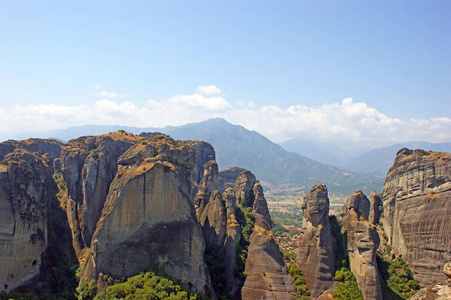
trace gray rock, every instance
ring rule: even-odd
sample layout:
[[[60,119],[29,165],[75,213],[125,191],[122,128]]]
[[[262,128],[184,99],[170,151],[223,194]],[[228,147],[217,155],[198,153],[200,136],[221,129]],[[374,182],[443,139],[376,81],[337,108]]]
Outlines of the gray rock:
[[[327,189],[325,185],[315,185],[312,189],[310,193],[305,196],[302,203],[303,217],[303,225],[299,242],[299,251],[296,259],[296,263],[302,271],[311,296],[314,299],[334,286],[335,263],[334,246],[335,241],[332,235],[329,219],[329,202]]]
[[[411,150],[404,148],[399,150],[394,163],[390,169],[385,180],[383,201],[384,205],[384,219],[383,224],[390,243],[394,249],[409,265],[416,279],[424,286],[443,281],[447,278],[442,271],[443,265],[451,260],[451,224],[450,220],[451,212],[451,154],[444,152],[427,152],[420,150]]]

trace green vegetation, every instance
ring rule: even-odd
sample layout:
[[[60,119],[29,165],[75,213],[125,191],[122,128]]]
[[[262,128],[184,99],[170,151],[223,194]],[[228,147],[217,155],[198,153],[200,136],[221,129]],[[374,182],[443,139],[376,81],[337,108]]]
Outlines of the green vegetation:
[[[89,281],[91,282],[86,281],[82,281],[80,284],[80,286],[76,288],[76,290],[77,298],[80,300],[87,300],[92,299],[95,295],[97,290],[96,287],[96,282],[93,280]]]
[[[291,231],[286,228],[279,223],[273,219],[272,220],[272,231],[276,237],[289,236],[293,235],[292,234]]]
[[[293,261],[291,261],[289,269],[289,273],[292,279],[296,292],[296,299],[312,299],[309,297],[310,293],[307,286],[305,281],[301,270],[296,264],[293,259]]]
[[[383,298],[389,300],[406,299],[413,295],[420,289],[420,285],[413,277],[412,271],[410,269],[402,258],[398,258],[393,261],[387,259],[377,252],[377,260],[378,268],[382,278],[382,286]]]
[[[350,299],[357,300],[364,300],[363,295],[358,285],[354,274],[350,271],[349,266],[349,258],[348,257],[338,262],[336,267],[335,278],[334,278],[336,282],[339,282],[334,290],[333,295],[335,300],[346,300]]]
[[[237,204],[236,214],[237,220],[240,225],[241,229],[241,239],[237,244],[235,248],[236,254],[236,263],[237,265],[234,271],[234,276],[243,279],[246,277],[246,273],[244,272],[246,259],[247,259],[248,249],[250,242],[250,237],[252,233],[254,225],[255,219],[252,212],[252,207],[246,207],[241,204]],[[248,204],[248,201],[243,201],[243,203]]]
[[[289,226],[302,227],[303,216],[302,213],[300,206],[298,207],[293,207],[293,211],[282,211],[274,209],[271,209],[270,212],[271,218],[277,223],[282,224],[286,226]]]
[[[227,299],[228,295],[227,295],[224,283],[225,283],[225,274],[224,276],[225,267],[223,261],[223,255],[215,250],[215,246],[210,246],[205,250],[204,259],[206,264],[209,270],[211,277],[212,284],[216,294],[219,299]]]
[[[199,299],[207,299],[200,294],[186,290],[181,287],[168,276],[164,270],[164,264],[162,268],[163,275],[159,271],[157,274],[153,271],[142,272],[141,274],[131,277],[124,282],[115,284],[107,287],[106,291],[98,293],[93,300],[108,300],[125,299],[129,300],[136,299],[170,299],[174,300],[181,299],[179,300],[186,299],[192,300]]]

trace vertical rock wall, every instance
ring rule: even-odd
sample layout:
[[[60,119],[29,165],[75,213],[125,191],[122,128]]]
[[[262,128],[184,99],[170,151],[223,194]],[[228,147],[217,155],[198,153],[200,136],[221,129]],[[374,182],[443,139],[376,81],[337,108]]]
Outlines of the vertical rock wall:
[[[48,245],[48,227],[47,217],[49,200],[56,188],[52,178],[53,168],[52,161],[49,156],[44,156],[37,153],[31,153],[17,148],[13,153],[7,154],[4,158],[5,164],[0,165],[0,250],[0,291],[10,291],[20,286],[25,285],[34,278],[40,275],[43,255]]]
[[[394,164],[390,169],[385,180],[383,201],[384,205],[384,217],[383,224],[390,243],[396,252],[402,256],[412,270],[416,279],[424,285],[440,282],[446,279],[441,270],[444,264],[451,260],[451,154],[443,152],[427,152],[420,150],[413,151],[405,148],[398,151]]]

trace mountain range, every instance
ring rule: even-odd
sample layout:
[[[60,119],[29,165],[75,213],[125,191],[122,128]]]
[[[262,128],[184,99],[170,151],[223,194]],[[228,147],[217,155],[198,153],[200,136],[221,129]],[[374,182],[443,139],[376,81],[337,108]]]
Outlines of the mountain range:
[[[297,138],[278,144],[274,143],[259,133],[248,130],[241,126],[232,124],[221,118],[214,118],[202,122],[186,124],[181,126],[169,126],[162,128],[144,128],[123,126],[93,125],[79,126],[37,133],[33,133],[33,137],[50,138],[66,141],[81,136],[96,135],[123,130],[136,134],[144,132],[159,132],[167,134],[176,139],[187,140],[203,140],[214,146],[219,167],[223,169],[238,165],[254,171],[268,190],[277,186],[283,188],[296,188],[308,192],[310,187],[318,183],[328,184],[330,192],[344,193],[349,194],[358,189],[368,193],[373,190],[382,191],[383,178],[387,173],[394,160],[397,151],[402,148],[419,149],[451,152],[451,143],[406,142],[371,150],[362,148],[351,150],[334,144]],[[17,138],[26,139],[29,135],[25,134]]]
[[[220,169],[225,169],[234,166],[239,166],[252,170],[261,181],[267,190],[277,187],[284,189],[296,188],[307,193],[314,184],[323,183],[328,185],[330,192],[350,194],[356,190],[362,190],[369,193],[374,190],[381,191],[383,184],[383,178],[356,172],[349,172],[330,165],[316,161],[303,155],[285,150],[281,145],[274,143],[257,132],[248,130],[241,126],[232,124],[221,118],[214,118],[206,121],[178,126],[170,126],[162,128],[143,128],[120,126],[108,126],[92,125],[82,126],[33,134],[34,137],[53,138],[64,141],[82,136],[103,134],[120,130],[124,130],[131,133],[138,134],[145,132],[159,132],[169,135],[173,138],[183,140],[202,140],[208,142],[215,148],[217,160]]]

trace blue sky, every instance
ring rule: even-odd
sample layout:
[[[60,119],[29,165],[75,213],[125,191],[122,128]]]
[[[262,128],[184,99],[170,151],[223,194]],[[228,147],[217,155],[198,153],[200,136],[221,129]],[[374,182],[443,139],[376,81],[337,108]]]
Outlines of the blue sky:
[[[0,1],[0,112],[6,117],[0,126],[0,138],[14,137],[14,132],[43,130],[88,124],[114,124],[157,127],[198,121],[217,116],[258,131],[276,141],[280,141],[295,137],[345,138],[374,145],[397,142],[403,139],[427,140],[433,142],[451,141],[451,1],[393,1]]]

